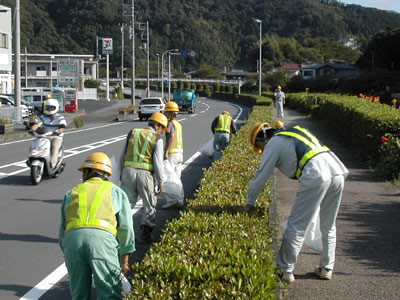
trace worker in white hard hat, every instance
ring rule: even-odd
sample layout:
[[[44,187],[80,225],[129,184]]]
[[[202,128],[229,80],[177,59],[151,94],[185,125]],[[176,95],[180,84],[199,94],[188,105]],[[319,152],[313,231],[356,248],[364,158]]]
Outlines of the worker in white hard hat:
[[[126,141],[121,157],[122,174],[121,177],[121,187],[127,194],[130,200],[132,208],[136,205],[138,197],[142,198],[144,210],[141,221],[141,229],[142,233],[139,242],[148,244],[152,242],[151,234],[155,226],[156,209],[157,199],[155,193],[155,180],[161,192],[163,191],[165,179],[163,167],[163,141],[160,136],[168,127],[168,122],[167,117],[158,111],[150,116],[147,128],[136,128],[130,131],[127,136]]]
[[[277,116],[279,118],[283,118],[284,116],[283,110],[283,106],[285,103],[285,95],[283,91],[281,86],[277,86],[277,87],[274,93],[275,100],[275,104]]]
[[[216,117],[213,121],[211,125],[211,130],[214,135],[214,140],[213,145],[214,151],[213,156],[214,160],[219,159],[222,155],[223,151],[229,143],[231,135],[236,133],[237,129],[234,121],[228,111],[224,111]]]
[[[319,265],[314,271],[321,279],[331,279],[335,260],[336,236],[336,220],[342,195],[345,179],[349,171],[332,151],[324,145],[308,130],[299,126],[284,130],[276,130],[267,123],[260,123],[253,124],[249,130],[249,141],[255,152],[263,152],[259,168],[250,183],[247,199],[247,203],[243,209],[244,212],[249,212],[254,208],[257,199],[276,167],[284,174],[290,178],[299,180],[300,187],[296,195],[296,199],[287,223],[287,228],[283,236],[282,244],[276,259],[278,267],[282,270],[281,279],[289,284],[295,280],[293,273],[298,256],[304,241],[306,229],[319,209],[323,249],[320,259]]]
[[[124,299],[122,291],[121,272],[126,274],[130,271],[129,255],[135,251],[134,234],[132,216],[129,200],[125,192],[108,180],[112,173],[111,161],[107,154],[101,152],[97,152],[89,155],[78,170],[82,172],[83,183],[79,184],[66,193],[61,209],[61,223],[59,233],[59,244],[64,254],[65,262],[69,275],[71,294],[73,300],[89,299],[92,285],[92,277],[95,284],[98,299]]]
[[[31,127],[31,131],[35,131],[41,126],[48,128],[53,134],[51,141],[51,157],[50,164],[52,168],[55,168],[57,164],[58,156],[61,146],[62,146],[64,133],[63,132],[67,125],[65,118],[61,115],[57,113],[59,109],[59,101],[53,98],[51,98],[46,100],[43,104],[43,112]]]

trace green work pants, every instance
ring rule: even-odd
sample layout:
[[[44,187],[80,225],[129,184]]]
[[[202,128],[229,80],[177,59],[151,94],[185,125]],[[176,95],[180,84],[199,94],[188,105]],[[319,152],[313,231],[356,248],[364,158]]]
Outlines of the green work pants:
[[[61,242],[66,264],[70,279],[70,286],[72,299],[79,300],[90,299],[92,276],[95,284],[97,295],[97,299],[123,299],[121,278],[120,280],[121,269],[119,263],[118,244],[117,239],[110,233],[104,230],[92,228],[87,228],[83,229],[76,229],[68,232]]]

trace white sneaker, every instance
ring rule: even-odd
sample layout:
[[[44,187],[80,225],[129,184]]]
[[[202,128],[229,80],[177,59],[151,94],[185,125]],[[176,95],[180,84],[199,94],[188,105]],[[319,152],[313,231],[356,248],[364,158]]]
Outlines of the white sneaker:
[[[333,279],[332,278],[332,270],[329,270],[325,268],[318,266],[314,271],[314,273],[322,279],[329,280]]]
[[[289,284],[294,282],[295,281],[295,277],[294,277],[293,273],[289,272],[282,272],[278,273],[278,275],[281,280],[282,281]]]

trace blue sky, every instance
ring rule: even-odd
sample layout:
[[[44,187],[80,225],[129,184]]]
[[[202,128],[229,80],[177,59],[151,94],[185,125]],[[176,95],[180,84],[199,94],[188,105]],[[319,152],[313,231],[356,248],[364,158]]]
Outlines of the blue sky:
[[[384,10],[390,10],[395,11],[400,13],[400,0],[340,0],[341,2],[349,4],[355,4],[360,5],[366,7],[372,7]]]

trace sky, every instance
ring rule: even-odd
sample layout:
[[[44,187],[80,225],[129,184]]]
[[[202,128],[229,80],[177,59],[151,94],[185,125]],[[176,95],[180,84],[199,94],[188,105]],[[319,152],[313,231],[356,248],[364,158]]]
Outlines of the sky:
[[[395,11],[400,13],[400,0],[340,0],[340,2],[348,4],[355,4],[360,5],[366,7],[373,7],[378,9]]]

